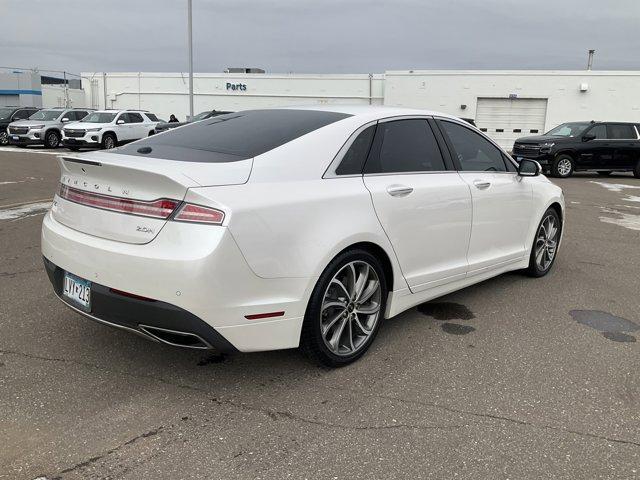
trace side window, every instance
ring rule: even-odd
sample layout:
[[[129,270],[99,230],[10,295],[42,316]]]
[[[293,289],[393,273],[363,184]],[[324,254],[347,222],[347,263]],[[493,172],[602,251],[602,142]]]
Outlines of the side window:
[[[64,118],[68,118],[70,123],[77,120],[76,113],[75,111],[66,111],[60,118],[61,121]]]
[[[459,124],[447,121],[439,121],[439,125],[441,126],[448,137],[454,149],[461,166],[461,171],[507,171],[505,163],[500,150],[490,142],[479,134]]]
[[[634,128],[632,125],[624,124],[607,124],[608,139],[638,139]]]
[[[88,112],[86,111],[75,111],[76,116],[76,120],[81,120],[88,115]]]
[[[511,160],[507,157],[503,155],[503,159],[506,166],[507,171],[512,172],[517,172],[518,170]]]
[[[606,125],[602,124],[599,124],[590,129],[587,133],[595,136],[595,139],[606,139],[607,137],[607,132]]]
[[[142,116],[138,113],[128,113],[130,123],[142,123],[144,120]]]
[[[156,115],[152,113],[146,113],[147,118],[153,122],[157,122],[159,121]]]
[[[116,121],[116,124],[119,120],[123,120],[125,124],[131,123],[129,118],[129,114],[127,113],[122,113],[120,115]]]
[[[31,114],[29,110],[18,110],[14,115],[13,119],[16,120],[20,120],[27,119]]]
[[[335,172],[338,175],[348,175],[361,174],[365,162],[367,158],[376,129],[376,125],[372,125],[360,133],[353,142],[343,157],[338,167]]]
[[[379,123],[376,132],[375,151],[370,155],[365,167],[365,173],[397,173],[408,172],[441,171],[447,170],[435,137],[427,121],[422,119],[409,119]]]

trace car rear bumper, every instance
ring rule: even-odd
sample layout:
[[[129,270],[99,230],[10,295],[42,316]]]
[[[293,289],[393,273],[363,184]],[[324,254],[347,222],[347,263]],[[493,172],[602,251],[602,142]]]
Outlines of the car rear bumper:
[[[259,277],[250,269],[227,228],[205,225],[168,222],[153,241],[140,245],[98,238],[72,229],[55,220],[50,212],[44,218],[42,230],[42,251],[57,295],[61,296],[62,277],[65,271],[92,282],[92,312],[80,312],[100,321],[148,335],[144,327],[148,326],[195,334],[215,348],[227,349],[225,342],[242,352],[294,348],[298,345],[306,305],[315,281],[307,278],[287,278],[267,279]],[[283,311],[278,317],[250,320],[246,316]]]

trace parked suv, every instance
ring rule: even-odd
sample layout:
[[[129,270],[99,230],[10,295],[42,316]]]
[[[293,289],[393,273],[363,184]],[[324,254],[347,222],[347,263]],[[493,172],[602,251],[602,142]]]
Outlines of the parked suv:
[[[36,107],[27,107],[5,106],[0,108],[0,145],[4,146],[9,143],[9,137],[7,129],[9,124],[12,122],[29,118],[32,114],[36,113],[40,109]]]
[[[62,127],[69,122],[75,122],[84,118],[89,113],[90,109],[85,109],[52,108],[50,109],[42,109],[31,115],[28,120],[16,121],[10,124],[8,130],[10,144],[25,147],[28,145],[43,145],[48,148],[56,148],[60,145],[62,137]]]
[[[233,113],[228,111],[219,111],[213,110],[211,111],[205,111],[195,115],[192,119],[185,122],[163,122],[159,123],[156,129],[156,133],[158,133],[194,122],[214,117],[220,115],[224,114]]]
[[[577,171],[596,171],[603,176],[610,175],[612,171],[633,171],[635,178],[640,178],[640,125],[634,123],[585,121],[564,123],[540,136],[518,138],[514,144],[513,155],[516,159],[527,158],[538,161],[546,172],[556,177],[567,178]]]
[[[134,110],[103,110],[93,112],[81,121],[66,125],[63,131],[63,142],[65,146],[74,151],[84,148],[99,148],[110,149],[122,144],[137,140],[155,134],[158,121],[156,116],[146,111]]]

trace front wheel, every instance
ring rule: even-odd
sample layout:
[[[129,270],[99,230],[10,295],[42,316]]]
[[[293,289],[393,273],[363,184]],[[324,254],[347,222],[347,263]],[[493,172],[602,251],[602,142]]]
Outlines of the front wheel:
[[[106,134],[103,136],[102,143],[102,147],[105,149],[112,149],[116,147],[117,145],[116,138],[111,134]]]
[[[544,214],[536,232],[531,252],[529,265],[526,272],[531,276],[538,277],[546,275],[551,269],[554,263],[560,238],[561,228],[561,224],[559,216],[555,209],[549,208]]]
[[[6,131],[0,131],[0,145],[3,146],[8,145],[9,141],[8,140],[8,135]]]
[[[574,163],[572,157],[568,155],[558,155],[554,160],[552,164],[551,171],[552,176],[562,178],[566,178],[570,177],[573,173],[574,169]]]
[[[54,149],[58,147],[60,143],[60,136],[57,132],[53,131],[50,131],[45,134],[44,144],[46,148]]]
[[[349,364],[363,355],[373,342],[384,316],[387,293],[386,279],[380,261],[368,251],[355,249],[341,254],[330,263],[320,277],[312,293],[305,315],[301,336],[300,349],[313,361],[331,367],[339,367]]]

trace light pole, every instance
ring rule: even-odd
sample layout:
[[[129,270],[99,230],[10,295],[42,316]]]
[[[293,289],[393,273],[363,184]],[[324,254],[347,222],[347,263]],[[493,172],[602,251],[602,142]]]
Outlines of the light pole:
[[[194,115],[193,86],[193,56],[192,33],[192,0],[188,0],[188,45],[189,67],[189,113],[191,119]]]

